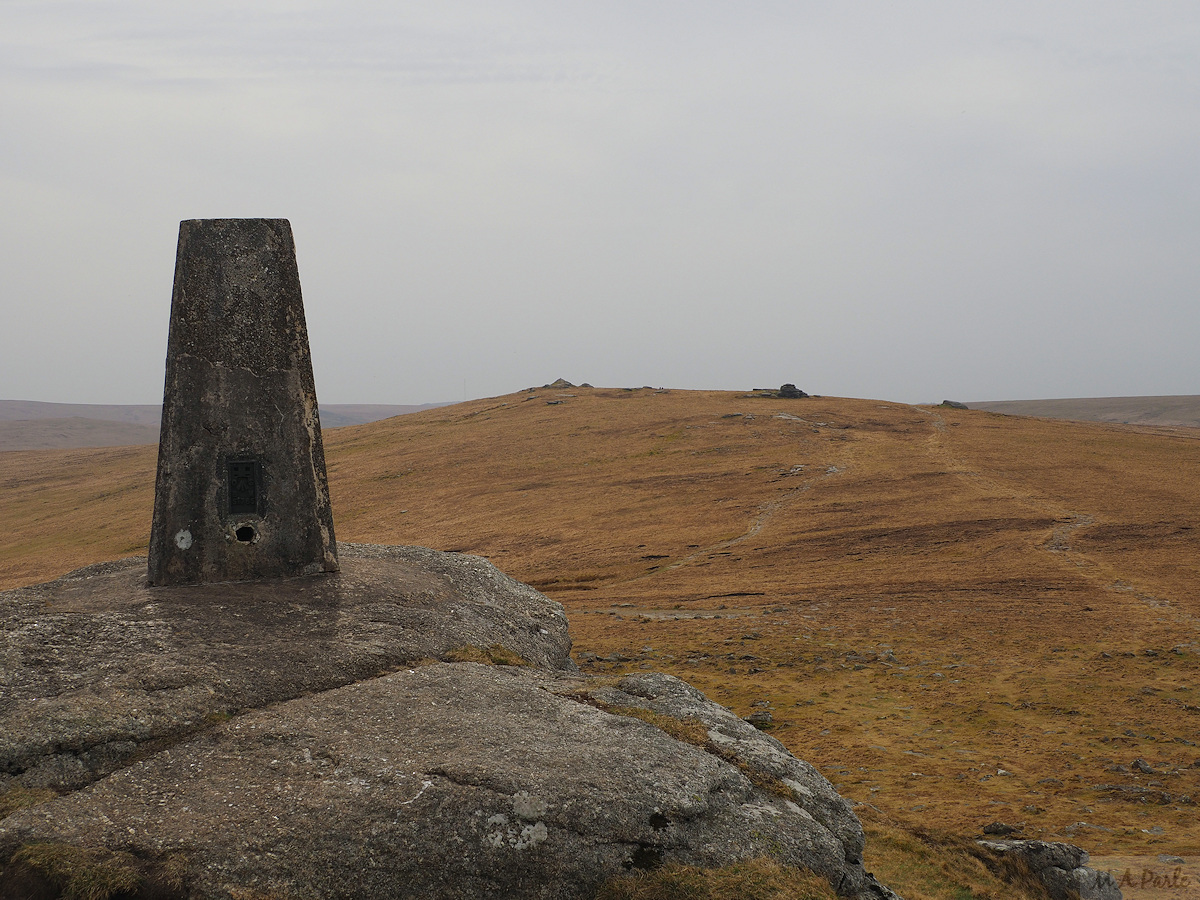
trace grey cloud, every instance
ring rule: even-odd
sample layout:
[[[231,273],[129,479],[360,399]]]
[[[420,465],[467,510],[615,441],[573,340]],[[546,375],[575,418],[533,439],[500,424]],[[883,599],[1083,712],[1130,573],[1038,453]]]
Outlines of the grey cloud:
[[[63,401],[155,402],[160,386],[176,222],[193,216],[280,215],[293,219],[320,389],[324,402],[421,402],[498,393],[561,376],[598,383],[737,388],[792,380],[811,391],[908,399],[1196,393],[1192,350],[1199,325],[1196,174],[1200,40],[1187,5],[1037,4],[622,3],[204,4],[45,3],[0,6],[0,110],[11,138],[0,146],[0,186],[9,200],[0,216],[0,300],[10,325],[0,336],[0,395]]]

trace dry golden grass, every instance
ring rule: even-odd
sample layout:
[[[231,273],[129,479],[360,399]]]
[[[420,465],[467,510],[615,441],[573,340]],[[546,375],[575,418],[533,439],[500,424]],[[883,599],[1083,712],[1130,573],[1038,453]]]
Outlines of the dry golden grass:
[[[528,667],[533,664],[519,654],[499,644],[492,644],[486,648],[482,648],[472,645],[466,645],[450,650],[444,657],[445,661],[458,662],[474,662],[486,665],[498,665],[522,667]]]
[[[146,552],[149,537],[157,448],[153,446],[0,452],[0,523],[0,589],[39,582],[83,565]]]
[[[187,861],[181,854],[171,854],[156,859],[140,858],[126,851],[98,848],[88,848],[56,843],[34,843],[20,846],[0,875],[3,880],[0,890],[5,897],[60,897],[64,900],[109,900],[113,898],[148,897],[170,900],[185,897]]]
[[[862,803],[857,810],[867,837],[870,866],[879,880],[899,891],[906,900],[1007,900],[1016,896],[1033,900],[1051,900],[1046,887],[1028,867],[1018,860],[1000,858],[984,851],[971,839],[955,834],[938,835],[902,826],[875,807]]]
[[[577,390],[523,392],[326,433],[326,449],[339,539],[420,545],[478,553],[566,605],[583,668],[607,673],[651,667],[676,674],[743,714],[769,703],[776,737],[827,774],[845,795],[880,809],[898,827],[975,836],[990,821],[1023,825],[1023,836],[1072,841],[1099,855],[1200,854],[1200,700],[1196,688],[1200,657],[1200,432],[1006,417],[988,413],[831,398],[780,401],[727,392]],[[0,587],[39,581],[86,563],[145,550],[152,501],[153,447],[0,454]]]
[[[671,864],[613,879],[598,892],[596,900],[837,900],[837,895],[823,878],[810,872],[788,869],[768,859],[752,859],[731,864],[715,870]]]

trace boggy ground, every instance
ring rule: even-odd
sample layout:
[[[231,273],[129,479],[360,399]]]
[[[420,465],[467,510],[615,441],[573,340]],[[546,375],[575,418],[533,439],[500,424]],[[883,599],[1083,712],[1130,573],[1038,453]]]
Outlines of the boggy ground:
[[[974,834],[991,821],[1022,827],[1022,836],[1076,842],[1100,858],[1200,855],[1200,596],[1200,431],[1054,421],[838,398],[768,399],[743,393],[573,388],[534,390],[327,432],[326,449],[339,539],[424,546],[480,554],[566,605],[580,665],[598,673],[655,668],[678,675],[743,715],[769,710],[777,737],[865,806],[868,828]],[[79,565],[144,550],[151,515],[154,448],[0,454],[0,588],[44,580]]]

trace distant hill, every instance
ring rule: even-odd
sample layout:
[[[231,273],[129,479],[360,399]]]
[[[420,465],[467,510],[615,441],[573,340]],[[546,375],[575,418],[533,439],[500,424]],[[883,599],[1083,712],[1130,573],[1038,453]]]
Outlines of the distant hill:
[[[58,449],[128,446],[157,443],[162,405],[72,404],[14,400],[0,400],[0,451]],[[362,424],[445,405],[434,403],[417,405],[353,404],[331,404],[320,408],[322,427],[329,428]]]
[[[64,449],[75,449],[91,447],[114,447],[156,443],[158,439],[158,423],[151,425],[73,416],[62,418],[0,420],[0,451]]]
[[[0,422],[19,420],[65,419],[80,418],[93,420],[144,425],[150,425],[157,429],[161,416],[161,404],[131,405],[75,404],[17,400],[0,400]]]
[[[1200,394],[1163,396],[1091,398],[968,402],[969,408],[1011,415],[1032,416],[1046,418],[1153,426],[1200,427]]]

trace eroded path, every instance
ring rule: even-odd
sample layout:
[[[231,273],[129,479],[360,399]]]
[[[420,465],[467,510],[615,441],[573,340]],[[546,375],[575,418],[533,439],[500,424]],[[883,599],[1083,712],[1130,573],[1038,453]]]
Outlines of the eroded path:
[[[1171,600],[1175,591],[1153,584],[1140,573],[1122,567],[1122,554],[1098,552],[1086,546],[1087,531],[1099,525],[1110,530],[1125,517],[1114,519],[1114,512],[1144,517],[1170,515],[1179,508],[1173,504],[1147,510],[1133,505],[1125,510],[1115,509],[1114,497],[1103,498],[1103,490],[1085,489],[1089,478],[1108,480],[1115,486],[1121,484],[1108,473],[1095,473],[1082,466],[1072,478],[1069,467],[1064,473],[1066,493],[1076,494],[1069,503],[1064,496],[1032,489],[1018,478],[1006,479],[997,475],[994,469],[984,474],[969,461],[969,453],[955,442],[955,432],[938,408],[916,408],[930,419],[931,428],[927,443],[928,454],[960,477],[996,496],[1015,502],[1053,517],[1056,521],[1050,534],[1037,548],[1059,559],[1104,592],[1133,600],[1191,633],[1193,638],[1200,632],[1200,617]],[[1088,426],[1100,430],[1105,426]],[[1107,498],[1107,503],[1095,502]]]

